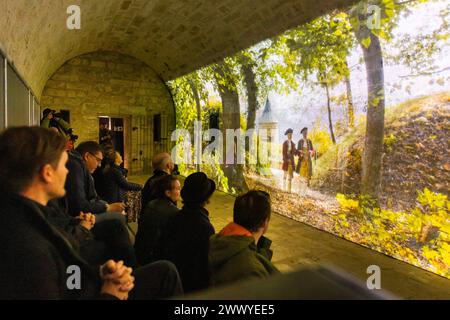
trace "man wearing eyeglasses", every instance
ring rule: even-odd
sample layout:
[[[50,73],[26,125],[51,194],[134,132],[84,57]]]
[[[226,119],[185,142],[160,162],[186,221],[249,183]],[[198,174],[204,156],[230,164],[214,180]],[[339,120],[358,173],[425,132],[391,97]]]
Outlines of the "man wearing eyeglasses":
[[[124,203],[113,203],[109,204],[99,198],[96,191],[92,173],[100,166],[103,159],[103,155],[100,145],[94,141],[86,141],[79,144],[75,151],[70,152],[67,166],[69,173],[66,182],[68,213],[73,216],[77,216],[82,212],[87,213],[87,212],[95,214],[97,223],[104,220],[117,219],[125,221],[125,217],[122,213],[124,210]]]
[[[124,204],[120,202],[107,204],[107,202],[99,198],[95,189],[94,179],[91,174],[101,165],[103,158],[102,150],[99,144],[94,141],[86,141],[79,144],[77,148],[73,151],[69,152],[69,159],[67,163],[68,174],[65,185],[66,193],[65,201],[59,201],[59,207],[72,216],[76,217],[87,213],[91,213],[95,215],[95,224],[92,230],[95,239],[99,240],[107,244],[108,258],[119,260],[123,260],[130,266],[135,266],[137,263],[126,225],[126,218],[124,214]],[[98,259],[98,253],[93,249],[88,246],[81,249],[86,256],[93,256]]]

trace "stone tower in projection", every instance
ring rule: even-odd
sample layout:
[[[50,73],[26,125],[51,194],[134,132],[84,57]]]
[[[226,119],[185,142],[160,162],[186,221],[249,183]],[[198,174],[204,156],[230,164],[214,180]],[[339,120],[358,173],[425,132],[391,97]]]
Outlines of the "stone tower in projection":
[[[258,128],[259,130],[263,129],[267,130],[268,144],[268,150],[269,158],[271,162],[271,167],[277,167],[279,154],[272,154],[274,149],[271,142],[278,143],[278,123],[273,114],[271,104],[268,97],[267,99],[264,110],[261,116],[258,120]]]

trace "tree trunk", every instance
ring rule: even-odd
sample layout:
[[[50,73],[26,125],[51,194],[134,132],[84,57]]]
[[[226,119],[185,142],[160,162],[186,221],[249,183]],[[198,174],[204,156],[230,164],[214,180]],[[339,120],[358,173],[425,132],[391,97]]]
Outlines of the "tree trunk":
[[[253,69],[252,70],[253,65],[249,63],[242,65],[242,69],[244,76],[244,80],[246,85],[247,97],[248,106],[247,117],[247,129],[251,129],[255,128],[255,122],[257,106],[257,87],[255,79],[255,75]]]
[[[345,77],[346,91],[348,105],[347,105],[348,125],[349,129],[354,127],[354,110],[352,92],[350,80],[350,75],[349,75]],[[349,69],[348,64],[346,61],[347,69]]]
[[[247,130],[251,129],[255,129],[255,124],[257,105],[257,94],[258,90],[255,79],[255,74],[253,70],[254,64],[247,59],[242,65],[242,72],[244,76],[244,81],[246,86],[248,107],[247,114]],[[250,153],[250,141],[245,147],[245,152],[246,166],[249,162],[250,156],[249,151]]]
[[[196,105],[197,117],[197,121],[202,121],[201,118],[201,108],[200,99],[197,87],[193,81],[191,80],[188,81],[192,91]],[[200,164],[196,164],[196,170],[197,172],[201,171]],[[200,144],[201,146],[201,142],[200,140]]]
[[[329,127],[330,133],[333,144],[336,144],[336,141],[334,133],[333,126],[331,110],[331,101],[329,89],[329,86],[327,82],[325,82],[324,85],[326,90],[327,98],[327,107],[328,111]]]
[[[230,77],[226,75],[232,72],[226,69],[228,67],[222,64],[216,70],[219,76],[216,79],[222,103],[222,124],[223,122],[222,130],[224,141],[224,163],[222,167],[225,175],[227,176],[229,185],[235,187],[240,193],[248,190],[244,177],[244,172],[243,165],[237,163],[237,144],[232,142],[234,146],[234,163],[226,165],[226,143],[231,143],[226,141],[226,130],[231,129],[235,130],[240,128],[240,109],[239,98],[236,85]],[[221,83],[220,78],[223,79],[228,86]]]
[[[369,195],[374,199],[378,199],[380,194],[381,184],[382,155],[383,151],[384,129],[385,100],[384,81],[384,72],[382,50],[380,42],[378,37],[370,32],[371,45],[367,49],[361,43],[367,74],[368,92],[367,122],[364,152],[362,162],[362,179],[361,190],[362,194]]]

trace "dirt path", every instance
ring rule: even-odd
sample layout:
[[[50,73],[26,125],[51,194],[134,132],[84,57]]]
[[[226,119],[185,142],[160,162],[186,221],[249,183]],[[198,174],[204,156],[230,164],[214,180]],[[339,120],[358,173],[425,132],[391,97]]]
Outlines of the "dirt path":
[[[246,176],[246,180],[249,187],[263,190],[271,194],[273,208],[276,212],[281,214],[294,220],[309,224],[327,231],[332,232],[334,222],[332,216],[337,213],[339,207],[335,198],[309,188],[301,182],[297,174],[294,178],[291,193],[283,190],[283,170],[271,169],[272,176],[268,177],[259,176],[255,174],[250,174]]]

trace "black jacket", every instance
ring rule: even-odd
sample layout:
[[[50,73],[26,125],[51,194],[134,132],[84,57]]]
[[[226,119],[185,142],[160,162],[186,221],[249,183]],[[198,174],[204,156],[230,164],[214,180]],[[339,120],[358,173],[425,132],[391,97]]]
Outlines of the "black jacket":
[[[91,230],[87,229],[80,224],[80,220],[71,216],[63,209],[64,207],[59,200],[53,200],[48,203],[45,214],[48,221],[70,241],[81,257],[91,265],[100,265],[111,259],[118,261],[123,260],[127,266],[135,266],[137,265],[133,247],[129,238],[128,230],[124,223],[120,220],[108,220],[101,222],[97,222]]]
[[[170,221],[180,210],[170,199],[166,198],[164,199],[155,199],[148,203],[141,216],[138,225],[134,248],[138,260],[141,265],[153,262],[162,258],[162,250],[164,246],[163,239],[168,227]]]
[[[156,199],[157,197],[155,187],[155,183],[159,178],[163,177],[169,173],[159,170],[155,170],[153,175],[147,180],[142,191],[141,202],[142,206],[141,207],[142,209],[141,214],[143,214],[143,211],[148,203],[152,200]]]
[[[57,201],[58,200],[51,200],[48,204],[44,213],[47,220],[61,232],[70,241],[74,248],[79,252],[80,247],[88,243],[94,239],[94,237],[90,230],[87,229],[80,224],[80,220],[76,218],[69,215],[65,211],[61,210],[61,207]]]
[[[208,211],[200,206],[192,206],[188,207],[185,205],[181,211],[171,220],[165,239],[164,254],[164,258],[174,263],[178,269],[183,285],[185,292],[190,292],[207,288],[209,283],[208,259],[209,247],[209,237],[215,233],[214,228],[210,222]]]
[[[121,167],[115,165],[106,170],[102,169],[99,169],[94,173],[95,187],[98,194],[101,198],[109,203],[122,202],[124,201],[124,191],[138,191],[142,189],[141,185],[134,183],[128,182]]]
[[[95,214],[106,212],[107,202],[100,199],[97,194],[92,176],[85,166],[81,156],[78,152],[74,151],[69,153],[69,159],[67,163],[68,173],[65,185],[68,208],[68,213],[73,216],[78,216],[81,211],[87,213],[89,212]]]
[[[45,218],[47,208],[33,201],[20,196],[1,193],[0,222],[0,299],[92,299],[100,297],[101,280],[97,271],[91,268],[76,252],[69,241],[54,227]],[[81,289],[68,290],[67,285],[68,276],[72,275],[68,271],[68,266],[79,266],[81,273]]]

